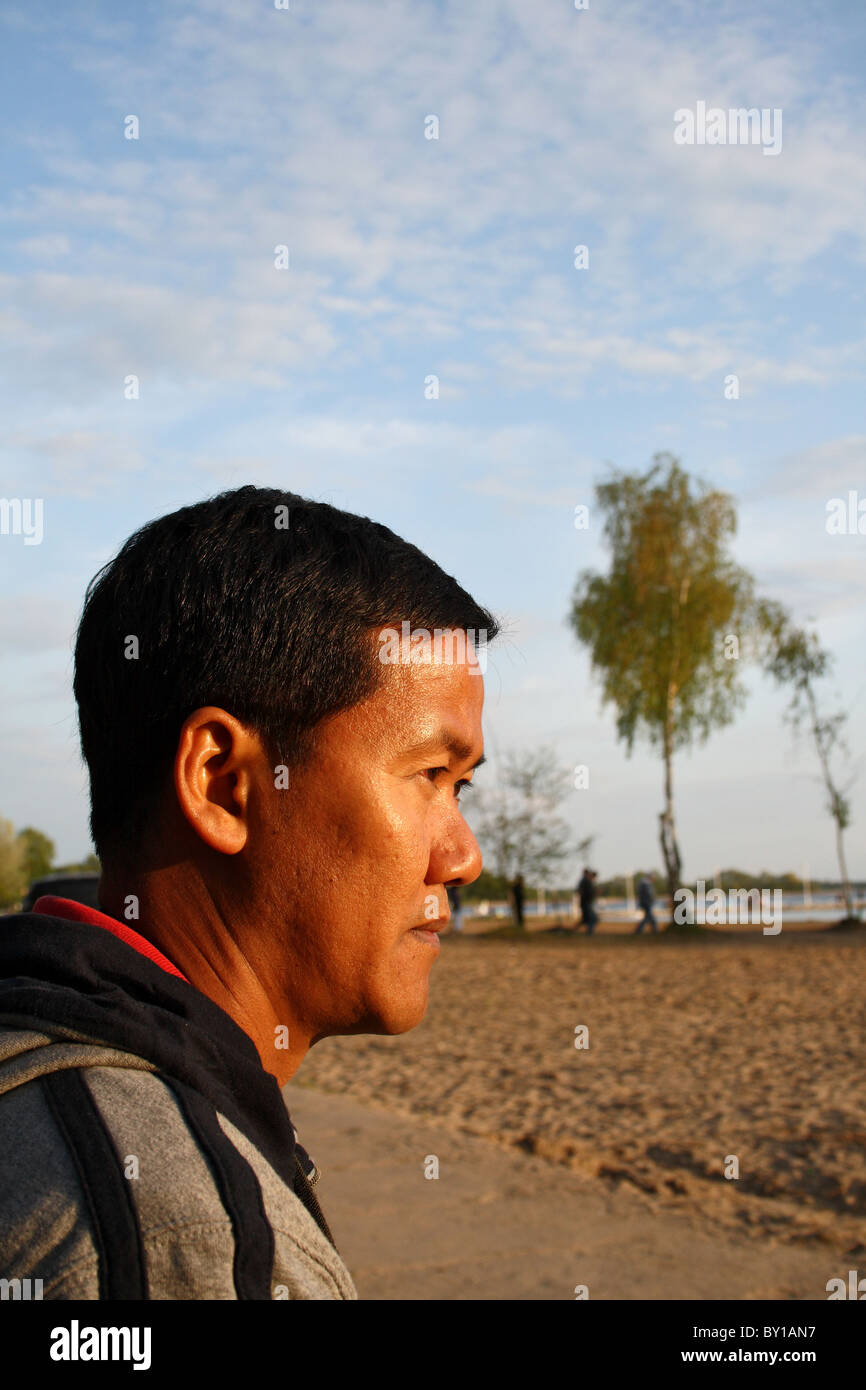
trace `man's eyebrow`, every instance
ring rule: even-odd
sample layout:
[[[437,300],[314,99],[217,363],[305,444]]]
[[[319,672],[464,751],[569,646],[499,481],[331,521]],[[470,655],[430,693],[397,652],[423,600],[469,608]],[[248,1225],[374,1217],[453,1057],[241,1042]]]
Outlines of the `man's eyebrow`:
[[[464,761],[471,755],[472,747],[457,735],[448,730],[443,730],[439,733],[424,741],[405,750],[403,756],[410,757],[434,752],[438,748],[445,747],[460,761]],[[486,756],[482,753],[472,765],[472,771],[486,762]]]

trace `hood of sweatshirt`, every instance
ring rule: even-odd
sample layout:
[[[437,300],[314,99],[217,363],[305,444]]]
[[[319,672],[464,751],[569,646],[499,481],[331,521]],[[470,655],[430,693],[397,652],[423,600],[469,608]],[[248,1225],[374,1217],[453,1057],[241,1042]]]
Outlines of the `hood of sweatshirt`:
[[[298,1142],[277,1079],[264,1069],[253,1041],[221,1008],[190,984],[166,961],[164,966],[104,926],[34,911],[0,916],[0,1027],[45,1035],[44,1042],[92,1042],[148,1060],[158,1072],[190,1086],[204,1096],[251,1141],[293,1191],[298,1191],[297,1168],[309,1179],[316,1167]]]

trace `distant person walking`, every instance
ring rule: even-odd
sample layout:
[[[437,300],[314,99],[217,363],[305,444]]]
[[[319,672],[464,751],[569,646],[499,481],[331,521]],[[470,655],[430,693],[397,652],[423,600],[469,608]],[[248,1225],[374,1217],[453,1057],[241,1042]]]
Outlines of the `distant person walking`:
[[[644,914],[635,930],[637,934],[641,933],[645,925],[649,923],[654,933],[658,931],[657,923],[652,910],[654,902],[654,895],[651,877],[644,874],[639,881],[637,893],[637,901]]]
[[[446,888],[447,896],[451,913],[451,920],[452,930],[457,933],[463,931],[463,915],[459,887],[455,885]]]
[[[586,927],[587,933],[591,935],[599,919],[594,903],[597,894],[597,890],[595,885],[596,873],[589,868],[585,867],[581,878],[577,886],[581,909],[581,921]]]
[[[525,889],[523,875],[518,873],[511,885],[511,893],[513,910],[514,924],[522,929],[524,925],[524,909]]]

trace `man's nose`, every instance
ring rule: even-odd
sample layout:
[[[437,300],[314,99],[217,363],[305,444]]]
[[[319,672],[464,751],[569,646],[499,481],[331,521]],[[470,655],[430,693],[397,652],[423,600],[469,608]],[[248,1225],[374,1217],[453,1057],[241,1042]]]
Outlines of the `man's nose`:
[[[429,882],[459,885],[464,886],[472,883],[479,877],[483,866],[482,854],[476,838],[466,823],[462,822],[460,830],[455,837],[451,837],[435,847],[431,855],[429,873]]]

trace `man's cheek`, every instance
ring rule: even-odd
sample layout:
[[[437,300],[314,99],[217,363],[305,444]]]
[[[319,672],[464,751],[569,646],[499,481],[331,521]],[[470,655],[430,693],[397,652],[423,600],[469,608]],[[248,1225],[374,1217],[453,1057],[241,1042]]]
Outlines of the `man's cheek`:
[[[391,800],[386,806],[382,807],[378,818],[371,817],[369,823],[375,830],[371,838],[385,854],[393,854],[394,858],[408,858],[425,839],[427,811],[423,805],[419,805],[419,798],[411,787],[399,797]]]

